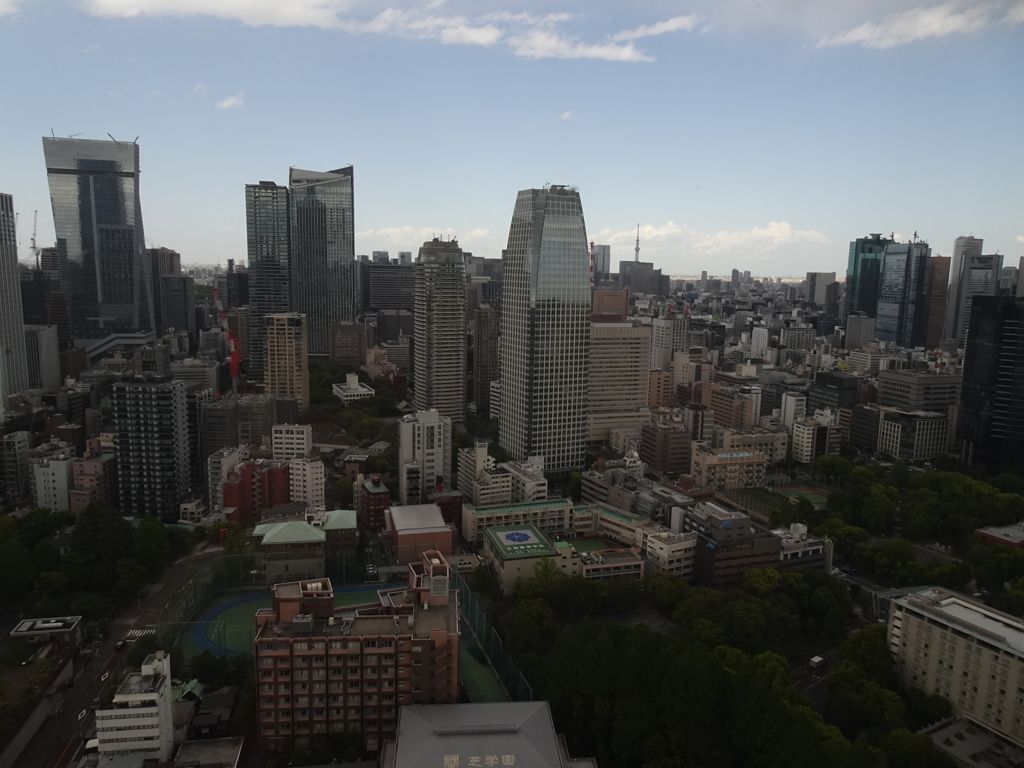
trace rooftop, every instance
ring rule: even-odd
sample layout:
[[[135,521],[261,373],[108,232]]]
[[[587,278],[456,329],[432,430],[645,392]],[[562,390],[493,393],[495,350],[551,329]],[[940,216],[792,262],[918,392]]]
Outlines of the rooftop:
[[[241,736],[228,738],[207,739],[192,741],[186,741],[182,743],[175,757],[175,766],[200,765],[206,768],[233,768],[237,764],[244,740]]]
[[[449,530],[436,503],[425,504],[400,506],[392,506],[389,512],[392,523],[396,532],[402,534],[430,533]]]
[[[261,545],[323,542],[327,537],[322,530],[303,521],[293,521],[277,523],[266,523],[255,526],[252,536],[261,537]]]
[[[502,560],[509,560],[553,556],[557,553],[548,539],[535,527],[528,525],[522,526],[501,526],[487,529],[485,533],[487,538]]]
[[[966,596],[940,587],[897,598],[895,602],[907,608],[921,612],[986,639],[993,644],[1019,657],[1024,657],[1024,621],[1009,614],[990,608],[982,603]]]
[[[22,620],[11,632],[11,636],[14,637],[70,631],[81,621],[81,616],[42,618]]]
[[[977,529],[976,532],[981,533],[998,538],[1012,544],[1019,544],[1024,542],[1024,523],[1017,523],[1012,525],[999,527],[993,526]]]
[[[324,521],[321,527],[324,530],[354,530],[357,526],[357,513],[353,510],[330,510],[324,513]]]
[[[464,503],[464,509],[476,512],[477,517],[488,515],[492,515],[511,514],[519,512],[527,512],[535,510],[561,508],[571,508],[573,505],[571,499],[552,499],[544,501],[489,507],[485,509],[478,509],[473,505],[469,503]]]

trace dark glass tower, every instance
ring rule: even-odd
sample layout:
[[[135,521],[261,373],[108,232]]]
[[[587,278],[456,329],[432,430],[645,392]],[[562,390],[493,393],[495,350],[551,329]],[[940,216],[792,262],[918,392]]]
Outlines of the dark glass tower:
[[[514,458],[543,457],[547,471],[579,468],[584,462],[587,431],[591,303],[589,250],[579,192],[565,186],[554,185],[548,188],[519,191],[514,210],[504,260],[501,323],[501,377],[500,442]]]
[[[290,266],[291,232],[289,212],[289,189],[269,181],[263,181],[254,185],[246,185],[247,245],[251,322],[249,378],[263,380],[266,357],[266,340],[263,319],[266,315],[289,312],[291,308],[291,273]]]
[[[155,330],[152,289],[147,260],[144,256],[144,237],[139,186],[139,146],[133,142],[104,141],[43,137],[43,144],[59,255],[69,296],[72,335],[77,338],[103,338],[111,334]]]
[[[878,340],[894,342],[899,346],[911,348],[924,345],[927,337],[929,315],[927,297],[929,282],[931,250],[927,243],[918,241],[906,243],[891,243],[886,247],[882,263],[877,311],[876,333]]]
[[[18,271],[17,248],[13,199],[11,195],[0,193],[0,398],[29,388],[29,376],[22,305],[21,282]],[[0,421],[3,421],[3,410],[0,406]]]
[[[354,235],[353,187],[353,168],[349,166],[328,172],[317,172],[291,168],[290,175],[292,310],[307,315],[309,355],[326,356],[329,352],[329,327],[335,324],[354,321],[358,312]]]
[[[983,463],[991,472],[1018,471],[1024,466],[1024,333],[1024,298],[985,296],[974,296],[972,303],[965,356],[959,430],[965,460],[969,463]]]
[[[847,275],[845,315],[856,314],[863,311],[868,317],[875,318],[877,314],[882,259],[886,246],[894,242],[890,239],[884,238],[879,234],[872,234],[865,238],[860,238],[850,243]]]

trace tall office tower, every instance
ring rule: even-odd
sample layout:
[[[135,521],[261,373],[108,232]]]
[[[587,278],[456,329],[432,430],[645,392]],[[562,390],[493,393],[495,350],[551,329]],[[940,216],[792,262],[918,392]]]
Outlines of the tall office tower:
[[[597,244],[593,246],[594,262],[594,278],[595,284],[603,280],[609,279],[611,262],[610,249],[610,245]]]
[[[249,305],[249,275],[244,266],[236,266],[233,259],[227,259],[226,296],[222,297],[226,310]]]
[[[928,310],[928,318],[925,347],[930,350],[938,348],[943,337],[947,299],[950,262],[950,257],[934,256],[931,260],[928,286],[927,290]]]
[[[961,348],[965,345],[971,318],[972,299],[976,296],[994,296],[998,294],[999,282],[1003,259],[1001,255],[965,254],[961,258],[959,278],[951,285],[947,306],[955,301],[952,317],[952,325],[946,325],[946,338],[955,339]],[[951,316],[947,310],[947,320]]]
[[[1024,298],[1024,256],[1022,256],[1019,261],[1018,274],[1018,279],[1015,296],[1019,298]]]
[[[290,174],[292,310],[306,314],[309,354],[326,359],[329,352],[329,327],[337,323],[354,321],[358,313],[354,236],[353,191],[353,167],[349,166],[327,172],[318,172],[291,168]]]
[[[827,302],[827,292],[828,286],[836,282],[836,272],[806,272],[807,292],[807,299],[819,305],[825,305]]]
[[[180,516],[179,505],[189,492],[190,476],[189,436],[186,399],[187,382],[158,376],[129,376],[112,386],[111,401],[117,439],[120,510],[125,515],[153,515],[168,523],[176,523]]]
[[[399,423],[399,498],[401,504],[419,504],[425,500],[427,492],[439,485],[450,486],[452,465],[452,420],[434,409],[404,416]]]
[[[487,304],[483,304],[478,308],[474,322],[473,349],[474,370],[473,374],[474,388],[474,398],[478,414],[487,418],[490,414],[490,384],[500,378],[499,340],[500,316],[496,309]]]
[[[415,268],[413,264],[367,263],[360,262],[358,267],[361,289],[361,306],[364,311],[405,310],[412,311],[414,307],[415,279]]]
[[[589,375],[591,291],[589,281],[589,254],[580,194],[566,186],[554,185],[548,188],[519,191],[514,209],[504,261],[501,326],[502,348],[500,443],[516,460],[543,456],[547,470],[563,470],[581,467],[585,456]]]
[[[421,411],[434,409],[457,422],[463,420],[466,382],[466,276],[462,250],[456,240],[446,241],[435,238],[420,247],[416,265],[414,328],[414,359],[413,366],[416,408]]]
[[[289,214],[289,189],[269,181],[263,181],[255,185],[246,185],[247,249],[250,280],[249,284],[251,316],[249,378],[263,381],[265,371],[266,345],[264,316],[291,311],[291,271],[290,267],[291,233]]]
[[[982,462],[995,475],[1003,467],[1019,471],[1024,463],[1024,402],[1019,393],[1024,392],[1024,298],[975,296],[972,301],[973,305],[965,355],[959,429],[959,435],[963,442],[964,458],[968,463]]]
[[[885,248],[895,241],[880,234],[871,234],[864,238],[860,238],[850,243],[848,260],[845,316],[862,312],[869,318],[876,318],[880,286],[881,267]]]
[[[43,137],[43,144],[58,250],[70,306],[72,335],[77,338],[102,338],[117,333],[147,331],[156,329],[149,265],[144,253],[145,244],[139,188],[139,146],[133,142],[104,141]]]
[[[591,349],[588,418],[588,442],[608,442],[611,430],[639,428],[650,421],[650,410],[648,406],[652,347],[650,326],[637,323],[592,323],[591,328]]]
[[[893,342],[899,346],[909,348],[923,346],[926,340],[929,317],[927,299],[931,250],[927,243],[921,240],[905,243],[892,243],[885,248],[882,267],[877,312],[876,333],[879,340]]]
[[[145,249],[145,258],[148,264],[151,294],[153,298],[154,310],[154,320],[156,324],[156,328],[161,329],[167,324],[164,317],[163,299],[161,285],[162,278],[167,275],[181,275],[180,254],[168,248],[161,247]]]
[[[688,317],[676,314],[663,317],[654,318],[651,327],[650,367],[665,371],[669,369],[674,353],[688,350],[686,342],[689,328]]]
[[[295,398],[300,413],[309,407],[308,341],[306,317],[300,313],[279,313],[265,316],[263,320],[266,343],[266,364],[264,378],[267,392],[280,398]]]
[[[28,388],[29,384],[29,373],[26,353],[24,320],[22,307],[21,282],[18,272],[17,245],[15,226],[16,222],[12,195],[0,193],[0,399]],[[2,406],[0,406],[0,421],[2,421]]]
[[[959,297],[959,288],[965,264],[972,256],[982,256],[983,239],[966,236],[962,236],[955,239],[949,274],[949,285],[944,330],[944,338],[951,339],[957,338],[957,330],[959,323],[960,302]]]
[[[165,331],[171,330],[188,332],[193,344],[197,341],[197,327],[195,307],[195,289],[194,278],[188,275],[181,274],[163,275],[160,279],[160,287],[162,323],[161,329]]]

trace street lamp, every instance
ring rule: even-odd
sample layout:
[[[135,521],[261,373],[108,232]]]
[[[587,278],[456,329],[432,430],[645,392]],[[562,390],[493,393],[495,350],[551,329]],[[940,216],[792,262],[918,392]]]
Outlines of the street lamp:
[[[145,588],[143,588],[137,593],[138,609],[139,614],[141,615],[141,595],[145,592]]]

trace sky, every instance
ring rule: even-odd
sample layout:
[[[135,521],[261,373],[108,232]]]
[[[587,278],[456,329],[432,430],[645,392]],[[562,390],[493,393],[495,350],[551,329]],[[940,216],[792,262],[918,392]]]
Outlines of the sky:
[[[580,192],[590,240],[612,244],[612,260],[631,259],[639,223],[642,258],[672,274],[749,270],[755,275],[799,275],[807,271],[845,271],[849,240],[874,232],[927,239],[936,255],[950,255],[955,237],[971,233],[1016,266],[1024,246],[1024,0],[829,0],[641,0],[613,3],[602,0],[398,0],[392,4],[339,0],[0,0],[0,191],[14,194],[22,259],[28,259],[34,211],[38,211],[38,243],[53,244],[53,226],[41,146],[43,134],[140,141],[146,244],[175,248],[187,264],[246,260],[244,185],[266,179],[286,183],[290,166],[321,171],[354,165],[356,252],[413,250],[435,235],[453,236],[477,256],[500,257],[517,191],[550,183],[574,185]]]

